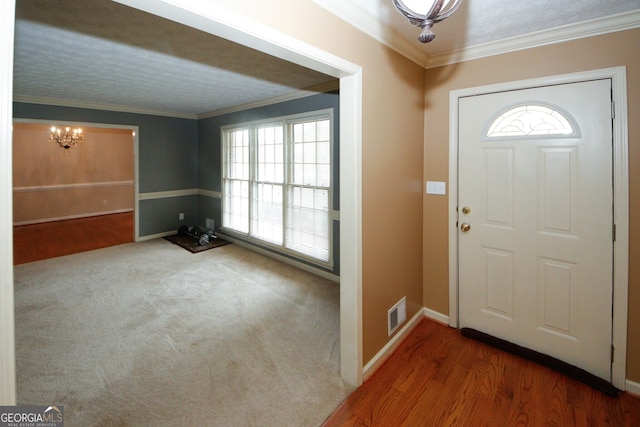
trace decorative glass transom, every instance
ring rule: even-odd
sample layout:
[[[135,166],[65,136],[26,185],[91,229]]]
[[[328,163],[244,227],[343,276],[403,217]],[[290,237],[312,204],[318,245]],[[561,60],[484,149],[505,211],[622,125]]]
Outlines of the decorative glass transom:
[[[574,137],[579,136],[577,124],[569,114],[562,111],[558,108],[547,105],[528,103],[523,105],[519,105],[512,107],[501,113],[492,121],[485,134],[485,138],[492,138],[534,137],[538,138],[543,137]]]

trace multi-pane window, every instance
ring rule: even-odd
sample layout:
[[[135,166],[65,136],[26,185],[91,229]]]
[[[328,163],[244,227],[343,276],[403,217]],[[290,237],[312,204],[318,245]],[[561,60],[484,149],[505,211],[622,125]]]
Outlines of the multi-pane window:
[[[327,111],[303,116],[298,115],[261,122],[223,128],[224,165],[223,180],[223,227],[229,231],[242,234],[251,239],[256,239],[325,264],[331,264],[331,206],[332,132],[331,113]]]
[[[244,233],[248,232],[249,204],[250,161],[249,156],[250,152],[249,147],[249,128],[239,128],[228,131],[225,136],[225,151],[224,149],[225,175],[223,193],[224,194],[223,207],[223,220],[226,226]]]
[[[326,119],[300,122],[292,124],[292,138],[290,146],[292,150],[291,177],[288,189],[289,200],[286,232],[288,247],[297,251],[316,258],[323,259],[328,259],[329,237],[328,230],[330,223],[328,214],[329,210],[329,192],[331,180],[331,154],[330,121]]]
[[[259,126],[256,130],[255,145],[256,154],[254,163],[255,167],[255,175],[252,183],[251,236],[279,245],[283,244],[283,211],[284,201],[283,196],[284,174],[284,129],[282,123]]]

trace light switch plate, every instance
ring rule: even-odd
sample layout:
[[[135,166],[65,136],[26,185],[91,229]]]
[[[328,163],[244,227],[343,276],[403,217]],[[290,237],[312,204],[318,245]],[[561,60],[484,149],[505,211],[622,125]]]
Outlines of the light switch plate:
[[[428,181],[426,183],[426,193],[429,194],[446,195],[446,182]]]

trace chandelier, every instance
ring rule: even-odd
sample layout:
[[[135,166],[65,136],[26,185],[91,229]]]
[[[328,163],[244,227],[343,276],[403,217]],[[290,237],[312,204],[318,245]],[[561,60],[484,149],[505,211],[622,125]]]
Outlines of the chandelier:
[[[451,5],[451,0],[392,0],[395,7],[408,19],[411,24],[422,28],[422,32],[417,39],[423,43],[428,43],[436,37],[432,30],[432,26],[452,15],[460,5],[462,0],[454,0]]]
[[[57,144],[61,147],[67,149],[71,147],[75,146],[84,142],[84,134],[82,133],[82,129],[78,128],[73,129],[72,131],[70,127],[63,128],[53,127],[52,126],[49,141]]]

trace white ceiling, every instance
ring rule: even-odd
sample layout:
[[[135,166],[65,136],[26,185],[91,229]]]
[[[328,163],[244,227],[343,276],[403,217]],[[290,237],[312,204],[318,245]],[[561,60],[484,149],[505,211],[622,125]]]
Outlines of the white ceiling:
[[[327,84],[333,78],[152,15],[106,0],[17,0],[14,75],[14,98],[21,101],[70,104],[177,115],[189,117],[278,97],[289,96],[302,89]],[[434,26],[437,39],[425,46],[416,40],[420,30],[412,26],[393,7],[391,0],[312,0],[425,67],[561,40],[640,26],[640,0],[575,0],[563,2],[561,9],[556,0],[466,0],[452,17]]]

